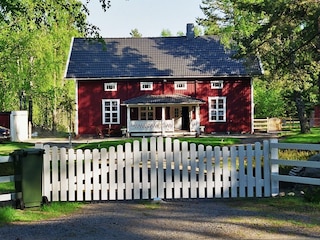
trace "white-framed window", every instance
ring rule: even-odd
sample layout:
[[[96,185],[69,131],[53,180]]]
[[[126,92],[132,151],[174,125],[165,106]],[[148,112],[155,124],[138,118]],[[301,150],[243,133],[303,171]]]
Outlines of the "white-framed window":
[[[211,86],[211,89],[222,89],[223,87],[223,80],[214,80],[210,82]]]
[[[103,99],[102,102],[102,123],[105,124],[120,124],[120,99]]]
[[[104,83],[104,91],[117,91],[117,83],[115,82],[111,82],[107,83]]]
[[[140,120],[153,120],[154,118],[154,108],[150,106],[146,106],[148,107],[141,107],[140,110]]]
[[[186,90],[187,88],[187,82],[185,81],[175,81],[174,84],[175,90]]]
[[[226,97],[208,97],[209,109],[209,122],[226,122]]]
[[[140,82],[140,90],[153,90],[153,82]]]

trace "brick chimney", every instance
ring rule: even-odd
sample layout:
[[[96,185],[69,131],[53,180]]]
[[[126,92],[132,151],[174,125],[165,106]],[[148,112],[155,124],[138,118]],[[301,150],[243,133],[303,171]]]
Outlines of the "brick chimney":
[[[194,29],[194,25],[192,23],[188,23],[187,25],[187,29],[186,34],[187,39],[193,39],[195,36]]]

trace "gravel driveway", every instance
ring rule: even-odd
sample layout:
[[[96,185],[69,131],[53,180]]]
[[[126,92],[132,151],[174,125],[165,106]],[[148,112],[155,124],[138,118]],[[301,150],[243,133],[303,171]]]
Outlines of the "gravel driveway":
[[[280,228],[272,222],[264,220],[268,213],[262,213],[258,211],[247,210],[229,206],[225,200],[183,200],[179,201],[169,201],[158,203],[126,201],[120,202],[113,202],[86,204],[79,212],[67,217],[47,221],[28,223],[16,223],[6,226],[0,227],[0,238],[13,240],[60,239],[187,239],[297,239],[320,239],[320,229],[311,229],[300,224],[296,225],[292,223],[289,215],[285,213],[280,213],[272,217],[277,221],[282,221],[287,222],[286,226]]]

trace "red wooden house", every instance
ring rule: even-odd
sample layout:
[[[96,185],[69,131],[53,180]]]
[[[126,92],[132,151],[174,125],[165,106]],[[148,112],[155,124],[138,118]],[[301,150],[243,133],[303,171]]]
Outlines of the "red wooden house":
[[[73,38],[70,54],[65,75],[66,79],[75,79],[77,92],[76,97],[76,125],[75,132],[80,135],[95,134],[101,130],[111,133],[120,132],[120,129],[125,129],[128,135],[172,135],[180,133],[199,134],[201,130],[206,133],[219,132],[253,132],[253,111],[252,74],[261,74],[261,69],[258,61],[237,60],[232,57],[234,52],[225,49],[218,38],[205,36],[201,37],[194,37],[192,24],[187,26],[187,36],[179,37],[133,38],[106,38],[101,41],[82,38]]]

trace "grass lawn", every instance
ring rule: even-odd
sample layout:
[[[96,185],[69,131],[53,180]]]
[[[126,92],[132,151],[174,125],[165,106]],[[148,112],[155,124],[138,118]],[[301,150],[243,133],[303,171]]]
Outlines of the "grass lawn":
[[[1,143],[0,144],[0,155],[4,156],[8,155],[14,151],[14,150],[28,148],[33,148],[34,146],[34,144],[33,143],[17,142],[3,142]]]
[[[316,144],[320,144],[320,128],[311,128],[311,132],[306,134],[301,134],[299,129],[296,129],[291,131],[287,133],[284,133],[282,138],[281,141],[281,142],[290,143],[305,143]]]
[[[186,137],[182,138],[175,138],[173,139],[178,139],[181,141],[185,141],[191,143],[202,144],[206,146],[208,145],[215,146],[225,146],[240,143],[240,140],[235,138],[228,138],[208,137],[201,137],[197,138],[193,137]],[[141,141],[141,138],[124,138],[119,140],[111,141],[105,141],[89,143],[80,144],[75,147],[77,149],[91,149],[99,148],[97,149],[105,148],[107,149],[112,146],[116,147],[118,145],[123,145],[128,142],[131,143],[136,140]]]

